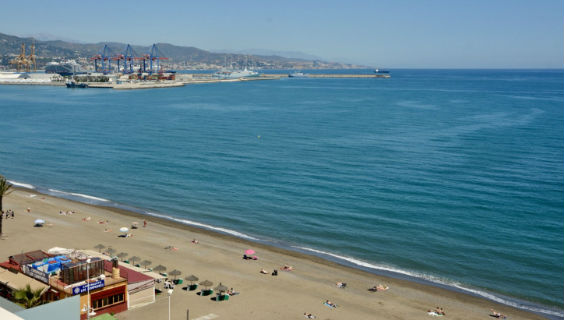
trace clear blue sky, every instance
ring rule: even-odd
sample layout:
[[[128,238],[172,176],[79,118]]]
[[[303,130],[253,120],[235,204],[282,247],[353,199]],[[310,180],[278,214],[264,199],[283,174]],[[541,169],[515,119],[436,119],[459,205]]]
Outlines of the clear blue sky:
[[[564,0],[380,0],[270,1],[266,0],[234,1],[207,0],[203,1],[141,1],[88,1],[26,0],[25,2],[4,1],[1,8],[0,32],[15,35],[29,35],[45,33],[86,42],[117,41],[134,44],[147,45],[158,41],[207,49],[223,49],[236,50],[256,48],[283,51],[300,51],[327,59],[388,68],[562,68],[564,64]]]

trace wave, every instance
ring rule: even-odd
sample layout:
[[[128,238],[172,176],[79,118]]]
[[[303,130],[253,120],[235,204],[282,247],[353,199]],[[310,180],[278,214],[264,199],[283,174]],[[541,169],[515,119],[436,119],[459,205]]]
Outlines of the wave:
[[[34,186],[30,184],[23,183],[10,180],[7,180],[9,183],[17,187],[20,187],[28,189],[35,189],[35,186]]]
[[[259,239],[237,231],[220,227],[217,227],[189,220],[176,218],[166,215],[149,212],[145,212],[145,214],[173,221],[178,222],[182,224],[195,226],[210,230],[218,231],[222,233],[233,235],[233,236],[250,240],[258,241]]]
[[[62,191],[55,189],[48,189],[49,192],[61,194],[69,196],[72,196],[79,197],[91,200],[103,202],[108,202],[111,201],[103,198],[88,195],[77,193],[68,192]]]
[[[74,196],[81,197],[93,200],[105,202],[109,202],[109,200],[103,198],[92,196],[82,194],[78,193],[69,193]]]
[[[415,272],[411,272],[383,265],[376,265],[355,258],[343,256],[332,253],[306,247],[296,246],[291,246],[294,248],[299,250],[312,252],[323,256],[335,258],[342,261],[365,268],[399,274],[414,278],[422,279],[439,285],[453,288],[466,293],[485,298],[489,300],[520,309],[551,316],[559,318],[564,318],[564,312],[560,311],[543,308],[532,304],[522,302],[516,299],[502,297],[488,292],[466,287],[460,283],[453,281],[449,281],[430,275]]]

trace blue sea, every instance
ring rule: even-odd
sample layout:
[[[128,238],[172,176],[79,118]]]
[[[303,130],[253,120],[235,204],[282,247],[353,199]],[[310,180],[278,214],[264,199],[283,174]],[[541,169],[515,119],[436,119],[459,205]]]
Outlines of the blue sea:
[[[54,195],[92,203],[124,207],[149,214],[327,258],[354,267],[446,287],[535,311],[552,318],[564,318],[564,74],[562,70],[391,70],[392,79],[290,79],[193,85],[177,88],[130,91],[33,86],[0,86],[0,173],[15,183]]]

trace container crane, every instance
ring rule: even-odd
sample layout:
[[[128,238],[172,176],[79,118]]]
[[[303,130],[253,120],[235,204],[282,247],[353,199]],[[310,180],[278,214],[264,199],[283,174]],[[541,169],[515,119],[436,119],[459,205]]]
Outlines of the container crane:
[[[15,65],[18,72],[23,69],[28,71],[29,67],[29,62],[26,57],[25,50],[25,45],[26,44],[22,43],[20,49],[20,54],[16,57],[10,61],[10,64]]]
[[[163,72],[160,68],[160,60],[168,60],[168,58],[167,57],[163,57],[161,53],[156,44],[153,44],[149,53],[144,55],[143,67],[144,73],[146,70],[146,60],[149,60],[150,66],[149,74],[150,73],[154,73],[155,71],[153,67],[155,63],[156,67],[156,72]]]
[[[36,62],[35,49],[35,45],[33,42],[30,48],[30,53],[28,57],[28,63],[27,67],[29,72],[31,68],[32,65],[33,67],[33,71],[35,72],[37,71]]]
[[[105,44],[100,54],[95,55],[95,56],[89,59],[94,60],[95,66],[95,70],[96,72],[100,72],[100,71],[105,74],[112,72],[111,68],[111,64],[112,58],[110,55],[110,48],[106,45]],[[101,63],[101,70],[99,70],[98,65],[98,61],[102,62]]]

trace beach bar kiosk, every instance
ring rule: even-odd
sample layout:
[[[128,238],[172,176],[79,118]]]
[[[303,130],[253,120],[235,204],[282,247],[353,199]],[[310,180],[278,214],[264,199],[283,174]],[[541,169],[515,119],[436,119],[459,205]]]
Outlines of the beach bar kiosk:
[[[119,269],[117,265],[117,260],[112,261],[112,272],[106,272],[104,268],[104,261],[99,258],[92,258],[89,263],[87,259],[79,260],[75,259],[71,262],[62,264],[59,276],[50,278],[50,285],[58,290],[62,298],[78,295],[80,295],[80,310],[81,320],[86,318],[89,311],[99,315],[105,313],[118,313],[127,310],[127,280],[119,276]],[[88,311],[88,303],[91,307]]]

